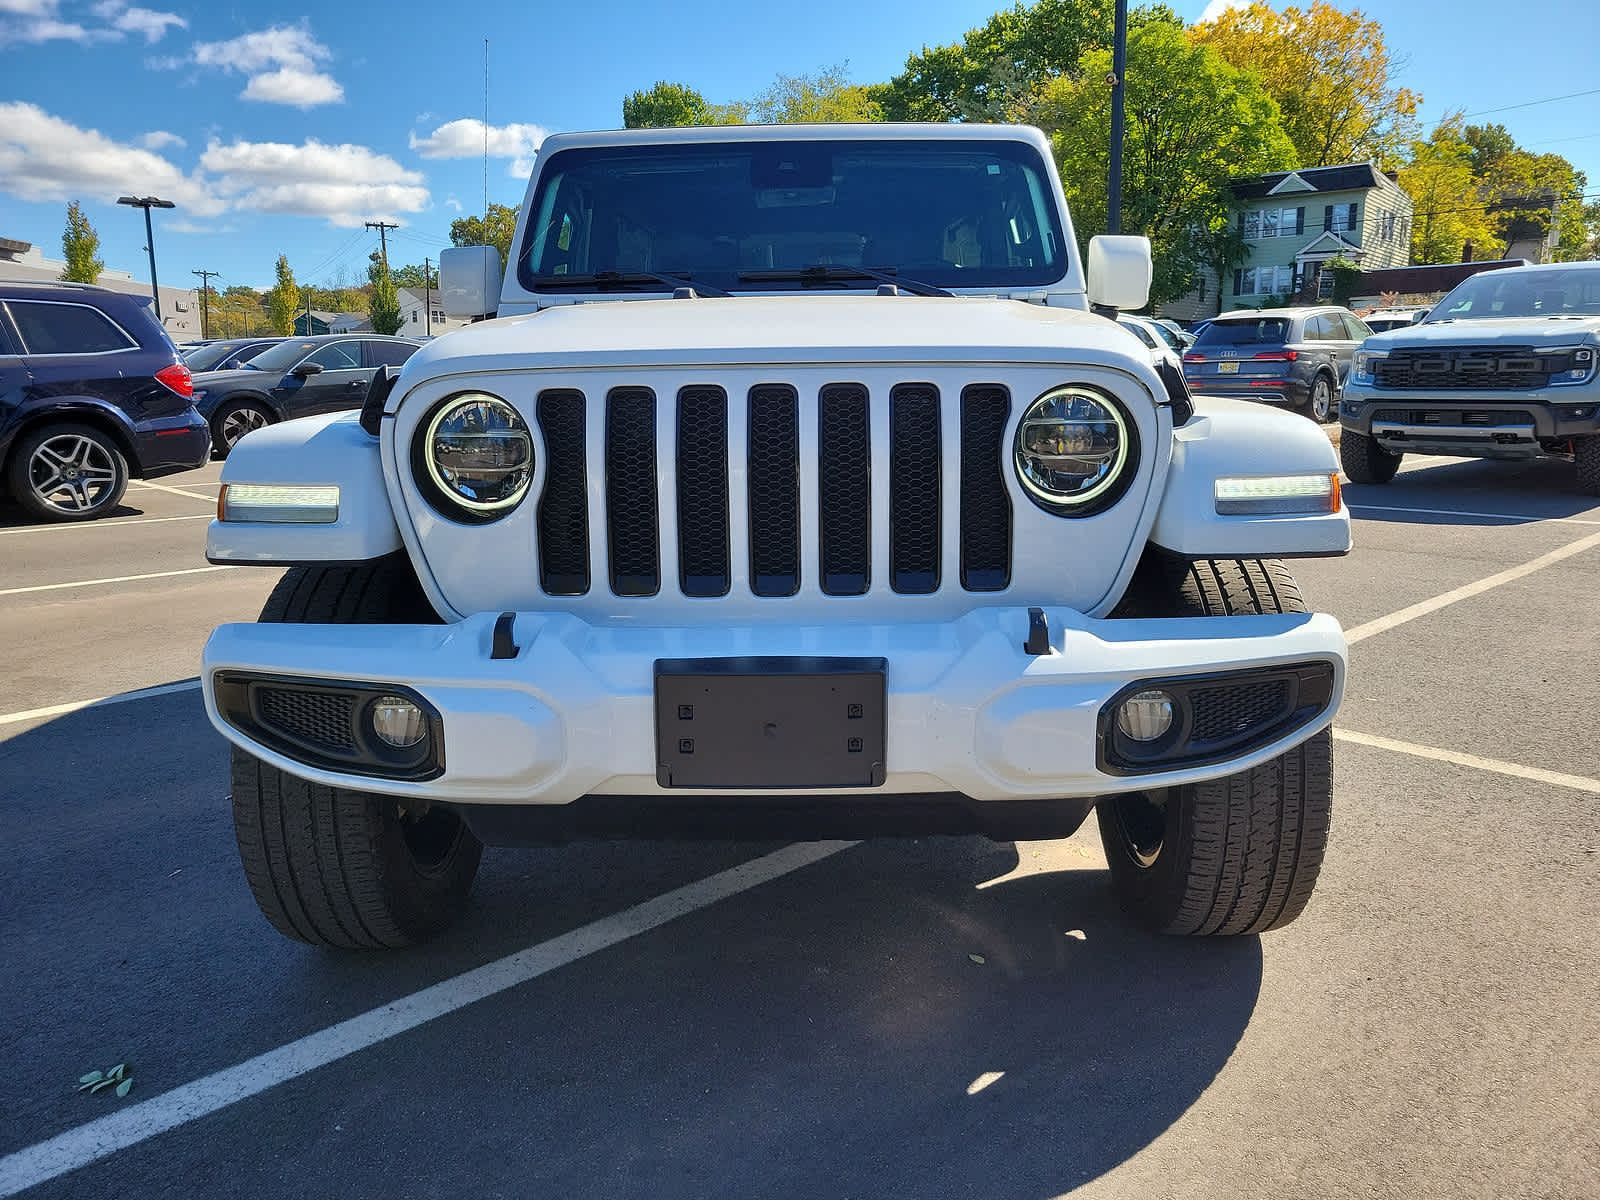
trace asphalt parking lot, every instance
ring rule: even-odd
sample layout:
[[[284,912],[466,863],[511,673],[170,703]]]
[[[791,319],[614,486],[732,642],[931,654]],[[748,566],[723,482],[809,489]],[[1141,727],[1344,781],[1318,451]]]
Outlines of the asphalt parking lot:
[[[0,513],[0,800],[10,849],[0,879],[0,1195],[262,1196],[1043,1197],[1600,1196],[1600,831],[1600,680],[1600,505],[1576,496],[1569,467],[1422,460],[1386,488],[1350,488],[1358,549],[1347,559],[1296,564],[1308,602],[1341,618],[1354,640],[1349,692],[1337,725],[1335,831],[1318,895],[1297,925],[1256,940],[1159,940],[1132,929],[1110,903],[1096,833],[1018,846],[960,839],[817,846],[604,844],[486,854],[468,919],[439,943],[407,953],[337,957],[285,941],[254,910],[234,853],[223,742],[207,726],[193,681],[201,645],[214,623],[253,618],[276,572],[208,569],[200,552],[219,467],[130,488],[122,516],[81,527],[27,527]],[[125,1059],[137,1083],[127,1100],[75,1092],[78,1075]]]

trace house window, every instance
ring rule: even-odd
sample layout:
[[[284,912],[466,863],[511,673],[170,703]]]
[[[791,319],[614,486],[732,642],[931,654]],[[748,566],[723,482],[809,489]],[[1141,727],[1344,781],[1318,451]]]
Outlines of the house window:
[[[412,323],[417,323],[418,319],[418,310],[412,310],[410,317]]]
[[[1270,238],[1277,237],[1279,233],[1279,222],[1280,214],[1278,210],[1267,210],[1260,213],[1261,238]]]
[[[1257,240],[1261,235],[1261,214],[1259,210],[1251,210],[1243,214],[1243,237],[1247,240]]]
[[[1318,277],[1317,292],[1319,299],[1330,299],[1333,293],[1334,276],[1332,270],[1322,269]]]

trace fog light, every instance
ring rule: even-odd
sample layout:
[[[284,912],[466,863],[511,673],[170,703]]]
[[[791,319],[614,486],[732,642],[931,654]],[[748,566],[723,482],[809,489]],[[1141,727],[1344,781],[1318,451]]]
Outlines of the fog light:
[[[427,730],[424,713],[417,705],[401,696],[386,693],[372,703],[371,715],[374,731],[381,740],[390,746],[401,749],[415,746],[426,736]]]
[[[1172,699],[1166,692],[1159,690],[1148,690],[1134,694],[1119,706],[1117,714],[1118,727],[1124,735],[1138,742],[1152,742],[1164,736],[1172,725],[1174,711]]]

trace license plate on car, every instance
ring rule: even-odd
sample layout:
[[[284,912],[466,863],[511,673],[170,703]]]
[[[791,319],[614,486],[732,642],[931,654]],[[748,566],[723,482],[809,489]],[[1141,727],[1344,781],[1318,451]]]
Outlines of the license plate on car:
[[[663,787],[744,789],[877,787],[885,782],[886,666],[884,658],[746,657],[707,659],[662,659],[655,662],[655,692],[658,783]]]
[[[1218,374],[1238,374],[1240,364],[1236,361],[1224,361],[1218,363]]]

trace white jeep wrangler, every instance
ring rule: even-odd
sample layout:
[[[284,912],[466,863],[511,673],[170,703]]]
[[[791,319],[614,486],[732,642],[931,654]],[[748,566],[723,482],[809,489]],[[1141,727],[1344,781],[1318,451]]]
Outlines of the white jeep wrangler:
[[[1280,557],[1345,554],[1351,543],[1329,439],[1299,417],[1220,400],[1194,411],[1181,379],[1108,316],[1146,303],[1151,261],[1143,238],[1095,238],[1083,263],[1045,137],[1019,127],[866,125],[634,131],[552,136],[540,151],[505,270],[492,247],[445,252],[446,307],[488,319],[426,345],[356,413],[287,422],[248,435],[228,458],[209,560],[288,568],[257,623],[221,625],[207,643],[202,674],[209,717],[233,745],[233,807],[243,867],[258,904],[281,932],[326,947],[400,946],[441,929],[462,910],[484,844],[539,844],[586,836],[793,837],[974,833],[1007,839],[1067,836],[1096,808],[1115,887],[1140,921],[1171,934],[1241,934],[1285,925],[1307,904],[1323,855],[1330,819],[1330,725],[1344,689],[1345,638],[1332,616],[1308,614]]]

